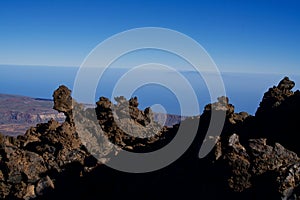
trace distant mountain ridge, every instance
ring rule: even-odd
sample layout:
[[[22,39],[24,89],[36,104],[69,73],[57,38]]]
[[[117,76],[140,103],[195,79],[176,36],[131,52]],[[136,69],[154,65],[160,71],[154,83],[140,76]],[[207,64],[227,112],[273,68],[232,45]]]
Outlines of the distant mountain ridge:
[[[52,100],[48,99],[43,99],[14,95],[4,94],[0,94],[0,132],[6,135],[17,135],[24,134],[26,130],[30,127],[35,125],[38,123],[44,123],[50,120],[50,119],[54,119],[61,122],[65,120],[65,116],[61,113],[59,113],[52,109],[53,105]]]
[[[6,94],[0,94],[0,132],[6,135],[19,135],[24,134],[31,126],[35,126],[37,123],[45,123],[52,119],[61,122],[65,121],[65,117],[63,113],[59,113],[53,109],[53,100],[44,98],[35,98],[23,96]],[[177,115],[158,113],[154,113],[154,120],[158,122],[163,125],[170,126],[174,125],[179,123],[187,117],[181,117]],[[86,107],[93,107],[90,104]]]

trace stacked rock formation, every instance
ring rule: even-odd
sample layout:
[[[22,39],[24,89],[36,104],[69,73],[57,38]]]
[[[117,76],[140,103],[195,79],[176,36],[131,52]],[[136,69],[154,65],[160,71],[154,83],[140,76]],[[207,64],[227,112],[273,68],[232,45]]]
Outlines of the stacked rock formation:
[[[190,198],[194,197],[216,199],[224,198],[239,199],[300,199],[300,160],[298,156],[300,149],[296,138],[299,131],[299,117],[295,117],[300,113],[300,91],[291,91],[296,84],[286,77],[278,85],[271,88],[264,95],[256,114],[252,116],[245,112],[235,113],[234,108],[227,97],[220,97],[217,102],[205,106],[203,114],[199,116],[186,118],[182,123],[171,127],[164,127],[154,122],[152,110],[148,108],[142,111],[138,107],[138,99],[135,97],[128,100],[123,97],[115,97],[116,104],[102,96],[96,104],[96,108],[86,108],[72,99],[70,90],[66,86],[61,86],[53,93],[54,103],[54,109],[65,114],[66,118],[65,122],[60,123],[52,119],[47,123],[39,124],[29,129],[24,135],[16,137],[0,136],[0,199],[51,199],[58,198],[85,199],[94,199],[99,197],[111,199],[117,199],[127,197],[134,199]],[[104,164],[124,150],[136,152],[151,152],[163,147],[169,143],[176,134],[180,126],[196,125],[200,125],[196,136],[188,150],[176,161],[163,169],[151,173],[131,174],[109,168]],[[221,135],[214,133],[207,135],[210,120],[213,112],[224,117],[224,125]],[[213,150],[203,159],[199,159],[199,151],[202,146],[209,143],[215,145]]]

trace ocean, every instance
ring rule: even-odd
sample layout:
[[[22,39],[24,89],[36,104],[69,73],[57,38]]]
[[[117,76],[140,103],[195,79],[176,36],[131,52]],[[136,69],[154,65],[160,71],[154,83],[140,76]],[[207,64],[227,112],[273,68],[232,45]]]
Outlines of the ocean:
[[[62,67],[40,66],[26,66],[0,65],[0,94],[15,94],[37,98],[52,99],[53,91],[60,85],[65,85],[72,90],[79,67]],[[226,91],[226,96],[229,96],[230,101],[235,107],[236,112],[245,111],[253,115],[259,105],[264,93],[271,87],[278,84],[284,76],[288,76],[296,82],[295,90],[299,88],[300,80],[300,75],[282,74],[271,74],[222,72],[221,76],[223,80]],[[174,74],[170,72],[158,72],[156,76],[169,81],[172,86],[178,88],[176,95],[167,87],[157,84],[148,82],[135,90],[132,95],[125,97],[137,96],[139,100],[139,107],[143,109],[149,106],[156,105],[162,105],[153,107],[155,111],[162,112],[162,106],[164,112],[172,114],[181,114],[180,103],[188,103],[189,99],[185,98],[187,90],[181,83],[172,82]],[[208,90],[202,77],[197,72],[181,71],[180,74],[188,80],[197,97],[199,104],[199,108],[200,113],[192,105],[185,111],[185,115],[195,115],[199,114],[203,111],[205,105],[217,99],[211,100]],[[107,70],[101,78],[97,86],[95,97],[96,102],[100,96],[112,97],[112,92],[117,82],[129,69],[113,68]],[[146,72],[136,79],[141,80],[147,76]],[[85,101],[83,96],[80,102]],[[183,100],[178,100],[178,96]],[[91,102],[83,102],[86,103],[93,103]]]

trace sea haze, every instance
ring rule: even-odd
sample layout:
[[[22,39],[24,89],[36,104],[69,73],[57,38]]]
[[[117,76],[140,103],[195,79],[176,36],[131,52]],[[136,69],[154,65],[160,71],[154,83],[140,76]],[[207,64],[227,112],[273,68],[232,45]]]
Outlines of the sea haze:
[[[40,66],[24,66],[0,65],[1,74],[0,75],[0,94],[15,94],[37,98],[52,99],[52,93],[58,86],[63,84],[72,89],[79,67],[62,67]],[[229,97],[230,101],[235,107],[236,112],[245,111],[254,114],[262,98],[263,94],[267,91],[270,86],[275,85],[286,75],[296,82],[296,89],[299,89],[300,75],[278,74],[238,73],[228,72],[221,73],[226,91],[226,95]],[[174,114],[181,114],[179,102],[175,95],[185,97],[186,88],[182,87],[182,84],[176,82],[172,83],[173,77],[175,72],[157,72],[157,76],[168,80],[178,88],[176,95],[166,87],[156,84],[146,84],[136,90],[132,95],[139,97],[140,108],[144,108],[152,105],[159,104],[163,106],[167,113]],[[103,75],[97,87],[95,102],[101,96],[112,97],[112,92],[117,82],[128,70],[120,68],[109,68]],[[197,72],[181,71],[180,73],[188,80],[194,90],[199,102],[199,109],[201,113],[205,105],[211,102],[210,95],[203,79]],[[189,115],[197,115],[195,108],[191,106],[185,113]],[[215,74],[206,73],[201,73],[207,76],[215,76]],[[86,103],[92,102],[85,102],[84,97],[78,101]],[[185,103],[190,100],[184,99]],[[144,75],[147,76],[147,71]],[[144,78],[141,75],[140,79]],[[159,112],[162,110],[156,110]]]

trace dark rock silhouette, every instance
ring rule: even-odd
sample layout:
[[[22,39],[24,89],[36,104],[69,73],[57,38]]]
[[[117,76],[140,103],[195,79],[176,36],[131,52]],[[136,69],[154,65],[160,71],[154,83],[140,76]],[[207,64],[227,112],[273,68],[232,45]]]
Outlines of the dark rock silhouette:
[[[97,103],[96,109],[88,108],[74,101],[71,96],[71,92],[66,86],[61,86],[53,93],[54,103],[54,109],[65,114],[66,118],[65,122],[60,123],[52,119],[47,123],[38,124],[30,129],[23,135],[16,137],[0,136],[0,199],[96,199],[100,198],[109,199],[129,198],[134,199],[148,199],[183,198],[190,199],[196,197],[207,199],[300,199],[300,167],[298,154],[300,150],[296,138],[299,131],[299,118],[295,117],[300,112],[300,91],[293,92],[294,82],[285,77],[276,87],[271,88],[265,94],[254,117],[245,112],[235,113],[234,108],[227,97],[220,97],[217,102],[205,106],[202,116],[188,117],[180,124],[169,127],[163,126],[155,122],[153,113],[150,108],[139,110],[138,98],[134,97],[128,100],[123,97],[116,97],[116,106],[107,98],[101,97]],[[188,127],[195,124],[200,126],[196,136],[191,145],[180,158],[165,168],[153,172],[137,174],[121,172],[108,167],[104,164],[124,150],[136,152],[149,152],[154,151],[168,144],[176,134],[180,126]],[[224,117],[224,125],[221,135],[214,133],[206,135],[213,111],[216,115]],[[199,152],[201,145],[216,144],[213,149],[204,159],[199,159]]]
[[[217,165],[221,165],[223,167],[227,166],[228,170],[224,175],[227,180],[229,188],[237,192],[245,192],[253,195],[243,197],[243,198],[252,199],[263,199],[267,198],[274,199],[288,198],[292,196],[299,196],[292,192],[299,185],[299,159],[296,153],[288,150],[278,143],[273,146],[267,145],[267,139],[249,139],[247,146],[240,145],[239,136],[234,134],[225,142],[218,142],[216,149],[218,157],[217,158]],[[268,185],[260,185],[263,183]]]
[[[298,136],[299,132],[299,124],[300,120],[299,116],[300,110],[300,90],[295,91],[291,91],[296,84],[287,77],[285,77],[278,85],[271,88],[266,92],[255,115],[255,120],[247,126],[248,135],[256,138],[263,137],[268,138],[269,142],[273,144],[277,142],[298,154],[300,153],[300,147],[297,141]]]

